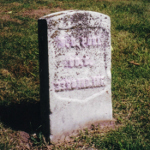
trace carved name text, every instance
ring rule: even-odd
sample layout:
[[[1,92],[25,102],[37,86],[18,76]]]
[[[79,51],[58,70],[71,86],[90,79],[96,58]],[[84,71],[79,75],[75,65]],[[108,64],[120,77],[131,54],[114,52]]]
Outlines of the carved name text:
[[[89,78],[90,77],[85,78],[81,78],[69,80],[64,80],[66,79],[59,81],[58,81],[54,83],[54,88],[56,92],[67,90],[82,89],[92,88],[99,87],[104,87],[105,85],[105,78],[100,76],[95,76],[97,77],[93,77]]]
[[[60,48],[66,48],[64,47],[68,48],[75,47],[81,48],[81,47],[85,48],[89,46],[101,46],[103,42],[104,39],[102,37],[96,36],[83,37],[79,37],[79,39],[77,40],[73,37],[60,37],[62,36],[56,38],[57,46]]]

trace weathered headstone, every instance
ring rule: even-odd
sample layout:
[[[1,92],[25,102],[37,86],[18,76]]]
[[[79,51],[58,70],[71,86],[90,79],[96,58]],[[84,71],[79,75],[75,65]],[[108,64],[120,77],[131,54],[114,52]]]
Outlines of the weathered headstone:
[[[40,83],[42,119],[44,131],[46,136],[49,137],[51,142],[56,142],[65,138],[65,136],[70,135],[75,131],[87,127],[92,124],[104,123],[112,121],[111,83],[111,46],[110,23],[110,17],[100,13],[89,11],[73,11],[69,10],[51,14],[43,17],[38,20],[39,36],[40,62]]]

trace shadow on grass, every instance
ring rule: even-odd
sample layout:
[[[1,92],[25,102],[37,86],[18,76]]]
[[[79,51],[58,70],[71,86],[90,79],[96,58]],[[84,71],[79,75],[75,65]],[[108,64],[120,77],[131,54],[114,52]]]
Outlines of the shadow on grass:
[[[38,131],[39,129],[40,131],[40,102],[32,103],[27,102],[23,102],[20,104],[11,104],[7,106],[0,105],[0,121],[4,123],[6,126],[10,127],[14,130],[19,130],[24,131],[29,133],[33,133]]]

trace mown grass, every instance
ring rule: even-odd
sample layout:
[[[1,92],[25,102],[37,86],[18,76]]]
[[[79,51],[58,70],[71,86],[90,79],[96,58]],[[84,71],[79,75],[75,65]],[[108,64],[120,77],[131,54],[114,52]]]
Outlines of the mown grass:
[[[85,149],[91,147],[99,149],[130,150],[146,150],[150,149],[150,73],[150,4],[149,0],[134,0],[130,1],[126,0],[70,0],[19,0],[0,0],[0,83],[0,149],[36,149],[40,148],[51,149]],[[42,135],[40,127],[39,110],[40,103],[39,94],[39,58],[37,26],[37,19],[45,14],[68,9],[78,9],[95,11],[109,15],[111,18],[111,25],[112,45],[113,49],[112,54],[112,90],[113,112],[116,123],[119,127],[114,130],[94,128],[91,130],[86,130],[82,132],[70,143],[64,143],[60,145],[48,145]],[[30,134],[31,140],[26,143],[19,137],[19,131],[24,131]]]

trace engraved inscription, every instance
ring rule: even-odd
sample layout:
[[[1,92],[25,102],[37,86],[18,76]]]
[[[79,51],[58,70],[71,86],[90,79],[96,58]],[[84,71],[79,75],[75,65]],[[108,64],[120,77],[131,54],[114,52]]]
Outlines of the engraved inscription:
[[[58,92],[66,90],[82,89],[92,88],[99,87],[104,87],[105,85],[105,78],[100,76],[96,76],[94,77],[88,78],[90,77],[85,78],[81,78],[69,80],[64,80],[58,81],[53,84],[54,86],[55,91]]]
[[[101,39],[102,41],[101,37],[94,35],[96,36],[82,37],[78,37],[80,38],[76,40],[74,37],[70,37],[66,36],[65,37],[61,36],[56,38],[57,44],[58,47],[61,48],[66,48],[64,47],[68,48],[75,47],[80,47],[78,48],[82,47],[85,48],[89,46],[101,46],[102,42]]]
[[[77,57],[70,57],[68,60],[66,57],[66,59],[62,61],[64,65],[64,67],[71,68],[76,67],[80,67],[81,68],[82,67],[93,66],[94,64],[93,60],[90,59],[89,56],[84,56],[83,58]]]
[[[71,30],[70,29],[66,31],[59,31],[59,36],[57,33],[55,40],[55,47],[57,47],[57,51],[55,51],[56,65],[57,69],[60,65],[60,70],[64,72],[59,74],[59,76],[55,76],[55,80],[53,82],[53,87],[55,92],[67,91],[78,90],[93,88],[98,88],[93,90],[99,90],[98,87],[105,87],[105,76],[101,76],[106,74],[105,73],[105,66],[104,68],[105,62],[104,56],[106,52],[104,49],[106,45],[104,43],[107,39],[106,33],[102,28],[98,29],[84,30],[85,31],[79,30],[80,31],[84,33],[82,34],[76,34]],[[81,68],[85,69],[85,71],[81,69]],[[77,78],[76,75],[80,75]]]

